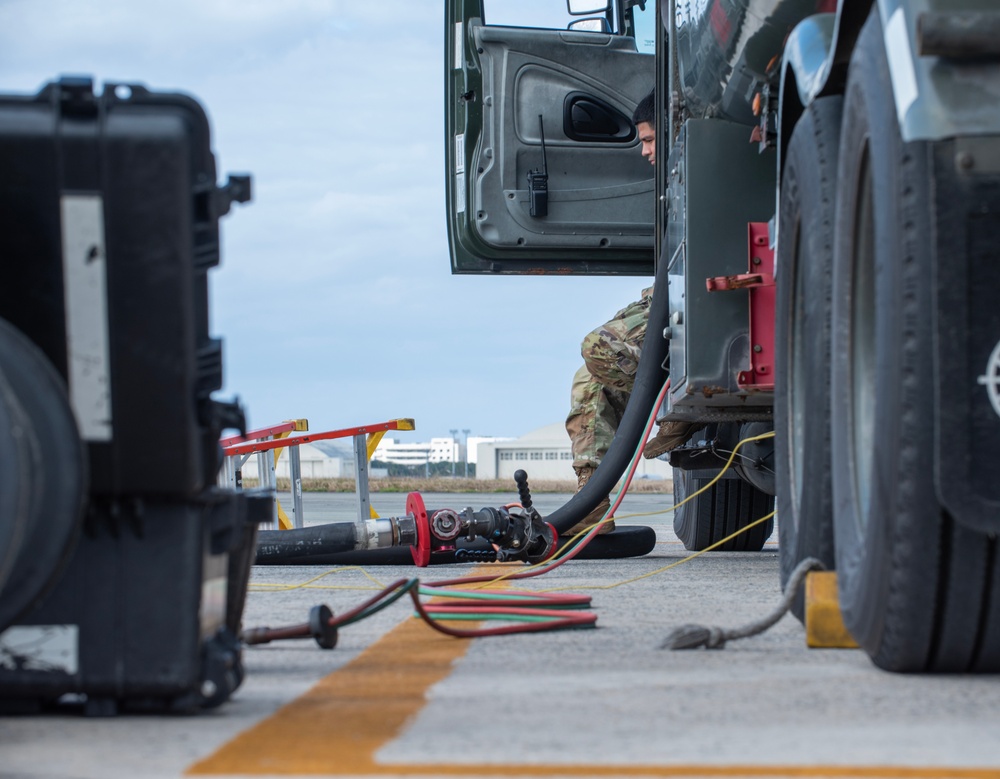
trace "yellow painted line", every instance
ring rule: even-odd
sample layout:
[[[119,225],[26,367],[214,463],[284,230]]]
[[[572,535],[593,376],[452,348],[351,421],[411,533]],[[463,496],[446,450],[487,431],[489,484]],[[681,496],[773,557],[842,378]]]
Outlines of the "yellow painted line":
[[[633,777],[807,777],[818,779],[998,779],[1000,772],[997,768],[819,765],[689,765],[482,764],[438,763],[420,764],[378,764],[374,758],[378,750],[396,738],[425,706],[429,688],[449,675],[455,661],[464,655],[472,642],[439,634],[416,619],[407,619],[349,663],[325,677],[309,691],[221,747],[215,753],[187,768],[186,775],[254,775],[397,776],[602,777],[627,775]],[[488,702],[484,702],[484,716],[488,716]]]
[[[409,618],[345,666],[322,679],[315,687],[223,746],[216,753],[190,767],[186,774],[263,774],[286,775],[315,774],[339,775],[383,773],[386,769],[373,762],[376,751],[397,736],[408,720],[416,715],[426,703],[426,690],[449,674],[454,661],[464,655],[470,642],[439,634],[417,620]]]

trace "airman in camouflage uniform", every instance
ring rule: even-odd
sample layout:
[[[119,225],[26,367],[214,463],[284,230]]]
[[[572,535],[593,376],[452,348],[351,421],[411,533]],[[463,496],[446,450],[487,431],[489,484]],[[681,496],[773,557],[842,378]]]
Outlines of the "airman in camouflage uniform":
[[[575,468],[589,466],[596,467],[606,453],[617,430],[634,383],[642,343],[645,336],[653,288],[644,289],[640,299],[621,310],[608,322],[591,332],[583,340],[580,350],[585,363],[573,377],[571,393],[571,409],[566,421],[566,428],[571,440]]]
[[[646,332],[653,288],[644,289],[640,299],[618,312],[615,317],[585,337],[580,348],[585,363],[574,376],[571,393],[571,409],[566,421],[566,429],[570,436],[579,491],[587,482],[608,450],[618,428],[633,387],[642,345]],[[655,165],[656,148],[654,92],[650,92],[637,106],[632,117],[640,142],[642,155]],[[661,455],[687,440],[696,427],[687,422],[666,422],[661,424],[656,437],[645,444],[644,457],[649,458]],[[573,535],[600,521],[611,505],[607,496],[568,533]],[[612,532],[615,523],[610,519],[601,526],[600,533]]]

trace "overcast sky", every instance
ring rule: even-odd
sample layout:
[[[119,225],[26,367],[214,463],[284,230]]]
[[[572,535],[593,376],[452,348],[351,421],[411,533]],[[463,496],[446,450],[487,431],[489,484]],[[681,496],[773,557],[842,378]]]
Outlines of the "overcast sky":
[[[414,442],[466,428],[474,435],[516,436],[565,418],[581,337],[639,295],[648,278],[463,277],[450,275],[445,218],[443,154],[444,0],[390,0],[351,3],[333,0],[0,0],[0,90],[29,93],[61,74],[89,74],[97,81],[139,82],[154,90],[185,91],[201,100],[211,120],[220,181],[229,173],[250,172],[254,181],[254,202],[236,208],[222,221],[223,261],[210,275],[212,332],[224,341],[225,385],[219,397],[240,396],[252,428],[304,416],[314,432],[413,416],[417,430],[397,437]]]

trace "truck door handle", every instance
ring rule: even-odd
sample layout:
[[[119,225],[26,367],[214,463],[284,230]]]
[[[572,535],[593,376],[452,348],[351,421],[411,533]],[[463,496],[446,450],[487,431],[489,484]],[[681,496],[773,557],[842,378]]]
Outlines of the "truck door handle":
[[[619,110],[600,98],[581,92],[568,93],[564,101],[563,112],[564,134],[573,141],[592,142],[629,143],[635,138],[635,130],[629,118]]]

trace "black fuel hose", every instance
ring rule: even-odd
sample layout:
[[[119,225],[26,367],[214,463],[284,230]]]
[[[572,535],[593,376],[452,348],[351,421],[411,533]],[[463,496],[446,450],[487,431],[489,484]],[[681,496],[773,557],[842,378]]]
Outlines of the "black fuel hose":
[[[652,406],[668,377],[668,371],[663,367],[669,352],[669,341],[661,336],[669,321],[668,280],[668,262],[659,262],[656,274],[645,339],[642,346],[633,389],[626,406],[621,422],[607,453],[585,486],[564,505],[545,518],[562,535],[588,515],[614,488],[631,461],[647,423]]]
[[[255,565],[293,564],[299,559],[328,554],[351,551],[355,549],[357,544],[356,525],[352,522],[337,522],[302,528],[284,530],[260,531],[257,538]]]

